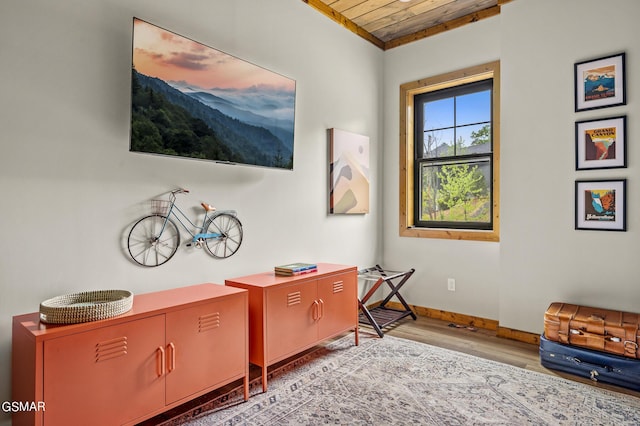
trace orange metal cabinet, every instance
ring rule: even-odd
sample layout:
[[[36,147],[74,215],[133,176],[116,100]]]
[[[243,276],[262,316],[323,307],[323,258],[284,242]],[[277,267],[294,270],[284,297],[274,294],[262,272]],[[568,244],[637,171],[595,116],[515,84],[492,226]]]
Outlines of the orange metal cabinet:
[[[354,322],[358,323],[357,280],[357,272],[354,274],[340,274],[318,279],[318,296],[320,303],[322,321],[318,321],[318,340],[323,340],[334,336],[344,331],[346,326],[353,325]],[[355,293],[356,301],[352,300]],[[355,311],[353,308],[355,302]]]
[[[65,425],[82,423],[96,425],[134,424],[236,380],[244,379],[244,400],[248,399],[248,296],[246,291],[213,284],[204,284],[135,296],[132,311],[106,320],[69,325],[53,325],[40,322],[38,312],[13,317],[12,380],[12,400],[33,402],[43,410],[18,412],[13,415],[13,425]]]
[[[163,378],[160,352],[164,347],[165,340],[164,331],[165,319],[163,314],[126,323],[44,341],[44,365],[53,367],[44,369],[45,424],[62,425],[72,425],[79,419],[91,419],[91,423],[109,422],[113,424],[122,424],[129,420],[165,407],[165,388]]]
[[[245,289],[249,292],[249,361],[262,368],[263,391],[267,391],[267,367],[313,346],[324,340],[350,330],[355,330],[355,344],[358,345],[358,332],[357,268],[353,266],[320,263],[317,272],[289,277],[276,275],[272,272],[258,274],[226,280],[225,285]]]
[[[312,346],[318,341],[317,330],[317,318],[319,314],[317,310],[317,288],[314,280],[269,288],[265,293],[266,320],[264,325],[266,334],[265,357],[268,364],[287,357],[287,355],[297,353],[300,348]]]
[[[235,297],[192,308],[167,313],[166,320],[167,352],[166,396],[167,404],[186,399],[203,389],[213,386],[218,387],[228,382],[228,377],[243,377],[248,365],[248,360],[245,353],[247,342],[247,303],[246,297]]]

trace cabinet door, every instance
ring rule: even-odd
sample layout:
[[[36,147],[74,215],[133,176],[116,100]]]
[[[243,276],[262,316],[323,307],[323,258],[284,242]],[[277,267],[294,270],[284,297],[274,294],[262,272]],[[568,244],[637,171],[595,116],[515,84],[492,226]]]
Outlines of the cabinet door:
[[[163,407],[165,403],[165,386],[162,365],[162,352],[165,340],[165,318],[163,314],[122,324],[108,326],[44,342],[44,399],[47,403],[43,422],[48,425],[69,425],[78,424],[79,419],[84,419],[93,425],[110,425],[121,424]]]
[[[245,374],[248,364],[247,355],[247,301],[245,293],[218,299],[213,302],[173,312],[167,313],[167,405],[208,388],[221,386]]]
[[[265,312],[267,364],[284,359],[311,345],[317,341],[317,322],[319,315],[319,305],[316,299],[317,291],[317,284],[315,279],[299,283],[280,286],[268,289],[266,293]]]
[[[358,310],[357,299],[357,275],[354,273],[346,273],[318,279],[318,297],[321,307],[321,318],[318,323],[319,327],[318,335],[320,340],[327,338],[356,327]]]

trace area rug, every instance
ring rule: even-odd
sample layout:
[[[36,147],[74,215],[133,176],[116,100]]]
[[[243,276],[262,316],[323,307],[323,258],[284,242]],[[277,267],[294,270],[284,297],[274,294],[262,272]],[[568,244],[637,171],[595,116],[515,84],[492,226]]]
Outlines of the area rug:
[[[268,391],[262,394],[261,387],[252,383],[250,400],[244,402],[239,391],[202,406],[190,413],[166,423],[194,426],[215,425],[311,425],[330,424],[353,425],[640,425],[640,398],[610,391],[585,384],[387,335],[382,339],[361,337],[359,346],[353,346],[353,335],[347,335],[307,355],[294,366],[270,378]]]

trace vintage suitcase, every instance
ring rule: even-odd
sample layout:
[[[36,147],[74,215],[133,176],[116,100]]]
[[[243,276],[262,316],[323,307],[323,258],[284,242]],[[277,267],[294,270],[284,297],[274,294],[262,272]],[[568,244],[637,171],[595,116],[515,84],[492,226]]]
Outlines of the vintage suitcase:
[[[640,358],[640,334],[639,330],[640,314],[561,303],[552,303],[544,314],[544,334],[548,340],[611,353],[632,358]]]
[[[627,358],[625,357],[559,343],[548,340],[543,333],[540,340],[540,360],[542,365],[547,368],[561,371],[588,378],[594,381],[617,385],[640,392],[640,360]]]

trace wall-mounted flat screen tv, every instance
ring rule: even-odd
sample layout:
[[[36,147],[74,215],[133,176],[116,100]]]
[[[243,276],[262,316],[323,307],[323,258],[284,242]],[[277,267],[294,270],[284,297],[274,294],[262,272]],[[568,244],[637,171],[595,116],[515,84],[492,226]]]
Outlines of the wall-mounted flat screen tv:
[[[130,151],[200,159],[227,163],[279,168],[292,170],[293,165],[295,98],[296,82],[291,79],[141,20],[133,18],[133,37]]]

